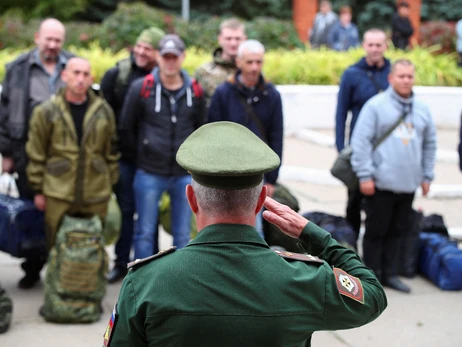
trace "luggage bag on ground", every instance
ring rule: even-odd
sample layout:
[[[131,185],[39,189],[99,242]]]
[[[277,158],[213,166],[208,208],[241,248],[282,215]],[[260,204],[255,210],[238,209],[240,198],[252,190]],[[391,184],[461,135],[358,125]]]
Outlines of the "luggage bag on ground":
[[[32,201],[14,198],[0,193],[0,250],[7,253],[15,257],[27,257],[45,253],[46,251],[46,238],[44,228],[44,216],[43,212],[36,209]]]
[[[442,235],[434,233],[427,233],[421,232],[420,237],[421,245],[420,249],[419,266],[420,272],[428,278],[441,289],[446,290],[462,290],[462,250],[458,248],[457,242],[452,241],[446,237]]]

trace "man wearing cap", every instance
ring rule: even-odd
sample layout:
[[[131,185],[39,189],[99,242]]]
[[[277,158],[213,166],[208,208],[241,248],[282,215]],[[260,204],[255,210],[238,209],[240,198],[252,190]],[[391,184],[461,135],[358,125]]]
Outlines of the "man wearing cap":
[[[190,175],[175,162],[175,155],[180,145],[190,134],[205,122],[205,105],[202,89],[181,67],[185,56],[185,45],[179,36],[170,34],[163,37],[159,44],[159,51],[156,52],[157,68],[143,79],[139,79],[132,83],[126,97],[121,115],[121,135],[127,142],[129,153],[136,158],[136,172],[134,182],[135,205],[138,218],[135,228],[134,239],[135,258],[143,258],[158,252],[157,238],[158,202],[163,192],[168,191],[171,199],[173,244],[180,248],[189,242],[191,213],[184,193],[186,185],[190,183]]]
[[[229,122],[218,122],[204,125],[187,138],[178,151],[176,158],[179,164],[192,174],[192,184],[187,186],[186,193],[191,209],[196,215],[199,233],[185,248],[177,250],[173,247],[152,257],[132,263],[128,274],[124,280],[119,297],[104,337],[106,346],[116,347],[127,346],[310,346],[312,333],[319,330],[334,330],[358,327],[376,319],[387,306],[387,300],[382,287],[372,271],[363,265],[356,253],[339,245],[327,232],[285,206],[267,197],[267,187],[262,185],[264,174],[278,167],[280,163],[279,156],[245,126]],[[263,216],[288,235],[299,240],[308,254],[273,251],[259,236],[254,226],[256,215],[263,205],[267,208]]]
[[[150,73],[157,64],[155,57],[155,51],[157,50],[160,39],[166,34],[163,31],[155,27],[151,27],[141,32],[136,41],[135,45],[129,58],[119,61],[116,66],[107,71],[102,80],[101,85],[102,94],[113,109],[116,117],[118,128],[120,128],[120,115],[125,97],[129,87],[133,81]],[[113,270],[109,273],[107,278],[110,283],[116,282],[124,277],[127,272],[127,265],[129,259],[133,236],[135,204],[133,188],[133,184],[136,167],[133,154],[127,147],[125,137],[119,136],[119,148],[121,152],[121,158],[119,162],[120,172],[120,178],[118,183],[115,188],[118,203],[122,213],[122,224],[120,237],[115,247],[116,258]]]
[[[239,69],[232,78],[218,87],[212,99],[208,114],[208,122],[223,121],[234,121],[247,127],[268,144],[270,148],[276,152],[278,156],[282,159],[283,137],[283,118],[281,97],[273,84],[265,81],[262,72],[265,48],[258,40],[246,40],[239,47],[236,62]],[[279,172],[279,166],[265,175],[265,183],[268,188],[269,196],[272,196]],[[263,237],[262,222],[262,216],[257,219],[257,229]]]

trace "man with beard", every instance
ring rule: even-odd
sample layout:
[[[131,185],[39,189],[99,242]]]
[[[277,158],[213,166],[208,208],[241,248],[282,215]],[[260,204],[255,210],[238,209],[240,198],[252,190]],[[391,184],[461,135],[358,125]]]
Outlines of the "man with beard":
[[[19,174],[16,183],[21,198],[33,199],[33,193],[28,187],[26,174],[27,158],[25,150],[25,146],[27,139],[29,120],[34,108],[57,92],[64,84],[60,77],[68,59],[72,57],[71,53],[62,50],[65,37],[65,28],[61,22],[52,18],[43,21],[34,36],[36,47],[28,52],[23,54],[6,66],[6,76],[3,82],[2,87],[0,110],[0,152],[3,158],[2,165],[3,172]],[[20,280],[18,286],[22,289],[30,289],[40,278],[40,271],[46,260],[46,254],[38,254],[28,259],[21,265],[26,275]]]
[[[245,27],[243,23],[236,19],[232,18],[221,22],[218,38],[218,42],[220,47],[215,50],[213,54],[213,61],[204,64],[197,69],[195,77],[203,87],[207,105],[207,108],[210,104],[210,101],[217,87],[222,83],[235,74],[237,67],[235,61],[240,43],[246,40]]]
[[[119,125],[120,115],[125,97],[129,87],[133,81],[150,73],[157,64],[155,56],[160,39],[166,34],[163,31],[155,27],[151,27],[142,31],[137,39],[130,58],[119,61],[116,66],[107,71],[102,80],[101,85],[101,89],[104,97],[113,109],[115,114],[117,124]],[[121,153],[121,158],[119,162],[120,172],[120,178],[118,183],[115,188],[118,203],[122,213],[122,224],[120,237],[115,247],[116,258],[114,267],[107,277],[109,283],[113,283],[123,278],[127,272],[127,265],[129,259],[133,236],[134,226],[134,219],[135,205],[133,187],[133,183],[136,170],[135,157],[131,151],[127,149],[127,145],[124,137],[119,136],[119,146]]]
[[[247,40],[239,46],[236,62],[239,69],[233,78],[218,87],[212,99],[209,111],[209,122],[224,121],[236,122],[247,127],[265,142],[282,159],[283,135],[283,118],[281,96],[272,83],[266,82],[262,74],[262,70],[264,59],[265,47],[257,40]],[[275,185],[278,177],[279,166],[264,175],[269,197],[273,195]],[[258,214],[256,228],[263,238],[262,215]]]
[[[339,153],[345,146],[346,124],[349,111],[351,111],[352,115],[349,127],[349,132],[350,138],[353,131],[359,114],[362,107],[370,98],[387,89],[388,85],[388,75],[390,71],[390,61],[383,56],[387,48],[386,35],[382,30],[376,29],[371,29],[365,32],[362,45],[367,55],[355,64],[347,68],[343,74],[341,80],[338,95],[338,100],[336,114],[336,146]],[[346,218],[358,235],[360,230],[361,222],[361,205],[363,197],[359,189],[352,191],[348,191],[348,200],[346,212]]]

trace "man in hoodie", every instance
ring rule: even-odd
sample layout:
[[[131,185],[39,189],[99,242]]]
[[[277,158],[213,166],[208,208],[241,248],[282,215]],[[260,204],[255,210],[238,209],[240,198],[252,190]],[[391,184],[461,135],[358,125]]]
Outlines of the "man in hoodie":
[[[338,100],[336,114],[336,146],[339,153],[345,146],[346,122],[350,110],[352,115],[349,127],[349,134],[351,136],[362,107],[370,98],[387,89],[388,85],[388,75],[390,71],[390,61],[383,56],[387,48],[386,35],[382,30],[376,29],[370,29],[364,33],[362,45],[366,54],[360,61],[346,69],[342,76],[338,94]],[[361,224],[361,202],[363,197],[359,190],[348,191],[348,200],[346,212],[346,218],[358,235]]]
[[[203,86],[207,104],[207,108],[210,105],[210,101],[217,87],[222,83],[235,74],[237,67],[235,61],[240,43],[246,40],[245,27],[243,23],[237,19],[232,18],[222,22],[219,29],[218,42],[220,47],[215,50],[213,54],[213,61],[201,65],[197,70],[195,76],[199,83]]]
[[[165,34],[163,31],[155,27],[151,27],[142,31],[137,39],[131,55],[129,58],[119,61],[116,66],[107,71],[102,80],[101,85],[101,89],[104,97],[113,109],[116,117],[117,124],[119,125],[123,102],[129,86],[138,78],[143,77],[150,73],[157,64],[155,57],[155,53],[158,47],[159,42]],[[133,189],[133,184],[136,168],[133,153],[128,150],[125,144],[125,138],[119,136],[119,147],[121,151],[121,158],[119,162],[120,172],[120,178],[115,190],[122,215],[122,224],[120,237],[115,247],[116,261],[113,269],[107,276],[109,282],[112,283],[121,279],[127,274],[127,266],[129,259],[133,236],[135,204]]]
[[[202,88],[181,69],[185,56],[185,44],[178,35],[168,34],[161,39],[156,56],[158,67],[149,75],[132,83],[125,100],[120,121],[120,135],[126,139],[129,152],[136,157],[136,170],[134,182],[135,205],[138,217],[134,233],[134,242],[135,258],[140,259],[150,256],[158,252],[157,235],[158,203],[163,192],[168,191],[171,199],[173,244],[181,249],[189,242],[191,213],[184,192],[191,179],[187,171],[180,167],[175,160],[176,152],[183,141],[205,122],[206,111]]]
[[[434,169],[436,150],[436,130],[428,107],[415,98],[413,91],[415,68],[409,60],[400,59],[393,64],[389,78],[390,86],[385,92],[370,99],[362,109],[352,137],[352,166],[360,181],[360,191],[365,195],[366,228],[363,244],[363,257],[366,265],[374,271],[378,279],[385,285],[403,292],[410,292],[410,288],[400,281],[397,273],[399,262],[399,250],[402,238],[411,230],[412,205],[415,192],[420,185],[424,197],[429,192],[430,183],[434,177]],[[391,130],[395,129],[380,144],[375,150],[373,148],[378,139]]]

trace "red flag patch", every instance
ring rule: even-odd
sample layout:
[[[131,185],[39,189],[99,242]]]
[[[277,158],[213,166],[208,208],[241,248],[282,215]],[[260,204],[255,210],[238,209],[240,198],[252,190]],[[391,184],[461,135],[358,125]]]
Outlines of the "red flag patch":
[[[333,270],[339,292],[343,295],[349,297],[354,300],[364,305],[364,294],[362,284],[360,280],[356,277],[350,275],[344,271],[338,268],[333,267]]]

